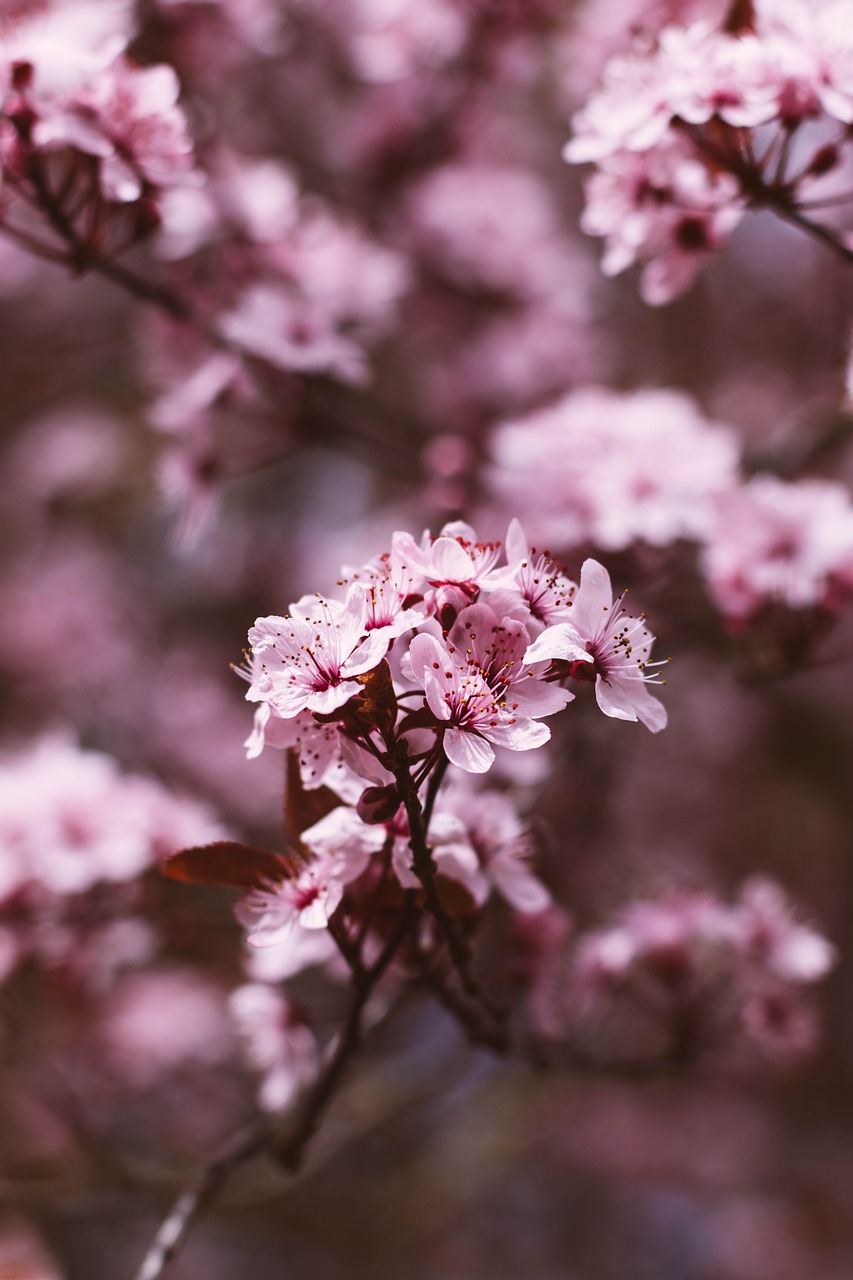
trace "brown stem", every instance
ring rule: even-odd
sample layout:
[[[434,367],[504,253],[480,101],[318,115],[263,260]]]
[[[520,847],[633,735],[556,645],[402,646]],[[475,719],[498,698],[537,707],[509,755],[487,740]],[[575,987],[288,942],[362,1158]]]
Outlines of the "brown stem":
[[[490,1048],[497,1053],[507,1053],[512,1047],[512,1040],[505,1026],[497,1024],[486,1016],[482,1004],[474,1001],[447,982],[446,977],[434,958],[426,953],[413,933],[410,947],[420,973],[441,1005],[453,1014],[466,1031],[472,1043]]]
[[[804,216],[795,205],[775,200],[771,198],[763,202],[769,207],[782,219],[798,227],[827,246],[846,263],[853,265],[853,248],[847,246],[835,235],[831,229]]]
[[[402,741],[391,757],[391,765],[407,815],[413,860],[413,870],[424,890],[427,908],[443,932],[453,965],[463,990],[468,997],[479,1004],[497,1021],[503,1021],[506,1013],[489,1000],[470,970],[471,950],[470,945],[442,903],[435,881],[437,870],[429,843],[424,811],[411,772],[409,759]],[[437,788],[428,790],[428,802],[431,810]]]
[[[787,131],[776,168],[776,177],[769,183],[762,169],[733,150],[718,145],[698,128],[681,124],[681,128],[688,134],[700,151],[715,163],[723,167],[737,179],[748,202],[754,208],[768,208],[783,220],[797,227],[825,245],[846,263],[853,264],[853,248],[846,245],[830,228],[807,217],[798,206],[794,193],[794,181],[785,181],[784,170],[793,129]]]

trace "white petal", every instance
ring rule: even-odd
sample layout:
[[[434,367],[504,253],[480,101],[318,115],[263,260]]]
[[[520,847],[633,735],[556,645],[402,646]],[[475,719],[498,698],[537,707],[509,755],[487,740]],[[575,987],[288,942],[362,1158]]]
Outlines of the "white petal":
[[[469,773],[486,773],[495,759],[494,750],[486,740],[474,732],[467,732],[456,729],[448,729],[444,736],[444,750],[449,760],[458,767]]]

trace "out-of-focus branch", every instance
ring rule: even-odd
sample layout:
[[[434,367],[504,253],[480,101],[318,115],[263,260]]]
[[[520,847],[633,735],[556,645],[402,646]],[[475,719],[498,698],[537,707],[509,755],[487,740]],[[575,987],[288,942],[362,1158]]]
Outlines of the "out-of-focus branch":
[[[397,926],[371,967],[353,976],[354,991],[347,1019],[317,1079],[304,1096],[291,1122],[282,1132],[271,1118],[264,1117],[251,1123],[221,1155],[207,1166],[192,1185],[182,1194],[161,1226],[134,1280],[158,1280],[177,1253],[198,1220],[211,1205],[234,1172],[256,1156],[268,1152],[289,1169],[295,1170],[303,1158],[308,1144],[334,1095],[346,1068],[362,1042],[364,1010],[374,990],[400,950],[410,930],[415,907],[411,893],[406,900]]]

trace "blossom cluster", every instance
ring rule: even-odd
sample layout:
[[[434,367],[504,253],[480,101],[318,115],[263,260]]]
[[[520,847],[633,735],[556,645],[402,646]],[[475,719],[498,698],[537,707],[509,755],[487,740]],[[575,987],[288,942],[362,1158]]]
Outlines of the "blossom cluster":
[[[100,927],[125,913],[128,903],[120,894],[177,846],[217,839],[226,834],[205,804],[175,794],[153,778],[121,772],[112,756],[80,748],[69,735],[57,732],[40,738],[23,753],[7,751],[0,767],[0,939],[3,945],[0,972],[4,977],[28,952],[46,950],[53,963],[72,957],[75,945],[74,916],[90,917],[83,927],[90,929],[96,916]],[[99,905],[86,897],[100,890]],[[111,950],[122,950],[115,934]],[[115,897],[113,913],[109,909],[110,892]]]
[[[198,180],[188,122],[178,102],[180,89],[176,72],[171,65],[141,66],[126,53],[134,34],[126,6],[110,2],[103,5],[79,3],[5,17],[0,35],[3,91],[0,106],[0,166],[4,187],[1,206],[4,231],[28,247],[49,256],[63,250],[78,269],[85,269],[88,255],[115,255],[148,234],[159,224],[162,193]]]
[[[317,760],[315,785],[349,742],[360,746],[357,757],[348,746],[345,761],[374,778],[364,753],[376,754],[374,736],[345,731],[338,725],[366,680],[392,652],[399,671],[399,697],[422,699],[417,726],[434,734],[435,749],[464,771],[483,774],[494,764],[496,746],[522,751],[542,745],[551,733],[539,720],[561,710],[575,696],[561,681],[573,678],[594,681],[599,704],[611,717],[643,721],[655,731],[665,725],[665,711],[647,686],[658,679],[649,658],[653,639],[643,620],[627,613],[621,597],[614,601],[608,573],[597,561],[586,561],[576,585],[552,559],[531,549],[518,522],[512,522],[503,565],[500,543],[479,541],[473,529],[462,521],[445,525],[436,538],[426,532],[418,543],[409,533],[395,533],[390,551],[345,576],[342,598],[302,597],[285,616],[259,618],[249,634],[248,699],[259,704],[252,751],[267,740],[278,746],[293,745],[300,736],[303,761]]]
[[[784,480],[765,473],[741,479],[739,443],[734,428],[707,420],[688,396],[665,389],[618,393],[598,388],[580,388],[553,404],[497,426],[493,433],[491,487],[496,498],[518,509],[534,537],[563,554],[580,545],[620,552],[640,543],[662,549],[684,539],[699,548],[699,566],[708,595],[727,621],[738,627],[779,604],[792,611],[819,609],[832,616],[849,599],[853,582],[853,502],[846,486],[826,479]]]
[[[493,768],[498,750],[525,751],[544,745],[552,734],[544,721],[576,697],[569,685],[594,684],[597,706],[610,718],[640,722],[655,733],[666,725],[666,711],[649,687],[661,682],[644,618],[628,614],[623,597],[614,600],[608,572],[596,560],[585,561],[577,584],[552,560],[529,547],[519,522],[512,521],[505,544],[479,541],[473,529],[461,521],[444,525],[438,536],[395,533],[390,550],[342,578],[338,598],[302,597],[285,616],[260,617],[248,635],[252,648],[243,674],[249,683],[247,699],[258,704],[248,752],[256,756],[265,744],[296,751],[304,788],[324,787],[343,801],[299,833],[300,845],[311,855],[279,883],[252,892],[239,909],[253,944],[303,946],[302,931],[326,927],[346,895],[358,897],[383,864],[404,891],[419,887],[399,770],[415,766],[420,786],[433,771],[452,765],[459,771],[430,801],[429,837],[437,875],[456,886],[456,898],[470,912],[482,907],[494,889],[519,913],[541,912],[549,905],[549,894],[529,870],[530,838],[511,803],[497,791],[476,792],[472,780]]]
[[[711,1040],[737,1024],[746,1035],[772,1052],[796,1052],[812,1047],[815,1029],[801,990],[825,977],[837,961],[834,948],[819,932],[798,920],[780,885],[764,877],[746,881],[734,905],[727,905],[709,893],[687,892],[631,903],[612,927],[582,936],[576,947],[574,996],[587,1013],[602,1014],[625,999],[663,1019],[674,1012],[695,1021],[694,1033]]]
[[[715,250],[726,240],[747,208],[770,207],[785,216],[826,199],[830,205],[838,195],[837,180],[849,158],[849,126],[853,118],[853,50],[848,7],[843,0],[757,2],[734,6],[721,28],[703,20],[686,27],[668,26],[654,39],[641,39],[630,53],[609,60],[601,87],[574,119],[574,135],[564,153],[572,163],[594,162],[598,168],[588,182],[582,229],[605,239],[604,272],[611,276],[638,262],[642,266],[641,293],[652,306],[668,302],[686,289]]]

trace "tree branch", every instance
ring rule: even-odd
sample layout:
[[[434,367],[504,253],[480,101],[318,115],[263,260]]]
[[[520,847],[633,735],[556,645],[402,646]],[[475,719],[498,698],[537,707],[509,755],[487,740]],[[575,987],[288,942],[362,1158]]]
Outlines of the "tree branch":
[[[181,1195],[159,1229],[134,1280],[158,1280],[187,1238],[194,1225],[215,1200],[225,1184],[236,1170],[253,1158],[267,1152],[292,1171],[297,1169],[308,1144],[334,1095],[346,1067],[360,1045],[363,1033],[362,1022],[365,1007],[376,986],[390,966],[410,931],[415,909],[413,894],[408,894],[397,926],[372,967],[354,977],[355,989],[346,1021],[319,1076],[306,1093],[290,1125],[281,1133],[273,1118],[263,1117],[251,1123],[219,1157],[209,1164],[190,1187]]]

